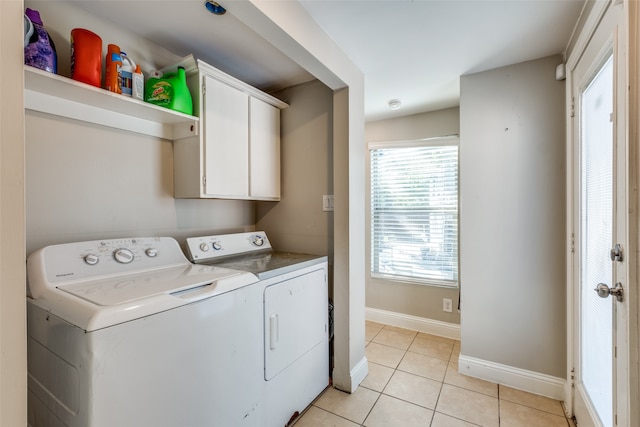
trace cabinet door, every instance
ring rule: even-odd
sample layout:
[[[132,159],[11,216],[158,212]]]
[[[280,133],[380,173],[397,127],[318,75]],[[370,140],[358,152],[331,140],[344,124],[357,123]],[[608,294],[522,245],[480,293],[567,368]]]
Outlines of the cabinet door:
[[[259,199],[280,200],[280,109],[265,102],[252,97],[250,101],[249,170],[250,179],[249,194],[251,198]]]
[[[248,148],[249,96],[243,92],[205,75],[204,80],[205,90],[203,95],[204,99],[204,168],[205,178],[204,193],[208,196],[235,197],[247,198],[248,194]]]

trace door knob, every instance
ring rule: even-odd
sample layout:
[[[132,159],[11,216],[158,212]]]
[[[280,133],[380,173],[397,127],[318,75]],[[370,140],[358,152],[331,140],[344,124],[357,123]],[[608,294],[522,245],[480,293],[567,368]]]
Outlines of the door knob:
[[[623,301],[623,288],[621,283],[617,282],[614,288],[609,288],[609,286],[603,283],[599,283],[595,289],[594,289],[598,294],[601,298],[606,298],[610,295],[614,295],[619,303]]]

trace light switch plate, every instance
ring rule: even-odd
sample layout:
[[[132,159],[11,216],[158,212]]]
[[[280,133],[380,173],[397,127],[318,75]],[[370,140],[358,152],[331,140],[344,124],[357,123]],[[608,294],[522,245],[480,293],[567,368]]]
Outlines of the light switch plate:
[[[323,211],[327,212],[330,211],[334,211],[334,195],[323,195]]]

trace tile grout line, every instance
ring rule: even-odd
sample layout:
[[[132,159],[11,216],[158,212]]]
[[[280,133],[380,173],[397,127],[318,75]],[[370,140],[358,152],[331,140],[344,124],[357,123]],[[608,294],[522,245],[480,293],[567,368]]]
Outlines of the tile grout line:
[[[363,420],[360,426],[364,426],[367,419],[370,415],[373,410],[373,409],[378,402],[381,396],[382,396],[382,392],[379,392],[378,396],[375,401],[371,408],[366,415]]]
[[[435,414],[437,413],[437,406],[445,383],[446,373],[449,368],[449,366],[455,345],[455,339],[453,344],[451,350],[447,359],[447,367],[445,368],[445,372],[441,381],[439,381],[440,385],[438,396],[434,404],[434,408],[431,410],[432,416],[429,425],[431,426],[435,418]],[[406,349],[400,349],[404,351],[402,357],[398,363],[393,369],[393,373],[380,392],[381,396],[383,394],[391,379],[398,372],[404,372],[406,371],[400,371],[398,368],[406,356],[410,352],[409,350],[415,342],[419,335],[419,331],[415,331],[413,338]],[[392,348],[397,348],[383,343],[375,342],[375,339],[384,328],[384,327],[374,335],[370,341],[377,344]],[[398,399],[403,401],[417,406],[422,407],[422,406],[409,401],[402,399]],[[439,358],[426,355],[425,356],[440,360]],[[411,352],[411,353],[420,354],[420,353]],[[375,403],[379,400],[379,396]],[[430,410],[429,408],[423,407],[426,409]],[[429,379],[434,380],[430,378],[422,377]],[[423,376],[417,375],[421,377]]]
[[[375,401],[368,412],[367,413],[361,423],[357,424],[361,427],[364,427],[367,419],[373,410],[373,409],[379,400],[381,395],[382,395],[382,390],[378,395]],[[369,342],[369,344],[374,342],[374,340],[380,333],[384,328],[384,325],[377,333],[373,336]],[[382,389],[383,391],[384,389],[388,383],[388,381]],[[371,390],[374,391],[376,390]]]
[[[438,396],[435,401],[433,409],[431,411],[432,413],[429,425],[430,426],[432,425],[435,417],[437,406],[442,390],[444,383],[444,379],[446,376],[446,369],[448,369],[448,363],[445,370],[445,374],[440,382],[440,388],[439,386]],[[396,367],[390,379],[398,372],[405,372],[403,371],[399,371],[398,368],[406,355],[410,352],[409,350],[417,338],[419,334],[417,332],[413,338],[411,342],[407,348],[404,352],[403,356],[400,361]],[[418,405],[412,402],[407,401],[403,399],[398,399],[408,403],[413,404],[417,406],[422,407],[421,405]],[[381,392],[382,395],[390,380],[385,384],[385,386]],[[451,355],[450,353],[448,361],[450,361]],[[425,407],[425,409],[431,409]],[[414,375],[416,374],[408,373]],[[453,352],[453,346],[452,349]]]
[[[322,411],[340,418],[345,420],[351,423],[356,424],[355,422],[345,417],[335,413],[319,407],[315,405],[311,405],[318,409]],[[358,424],[359,427],[361,427],[364,425],[362,424]],[[301,418],[300,416],[300,418],[296,420],[296,424]],[[292,427],[295,427],[295,423],[294,426]]]
[[[501,392],[501,388],[499,384],[497,384],[497,389],[498,409],[498,427],[500,427],[501,423],[502,423],[501,416],[501,397],[500,399]]]
[[[444,384],[444,381],[446,377],[446,369],[448,369],[448,365],[447,363],[447,368],[445,369],[445,373],[443,377],[442,381],[440,384],[440,389],[438,393],[438,396],[434,405],[433,413],[432,418],[430,424],[430,426],[432,426],[434,421],[436,412],[437,412],[438,403],[439,403],[443,388]]]

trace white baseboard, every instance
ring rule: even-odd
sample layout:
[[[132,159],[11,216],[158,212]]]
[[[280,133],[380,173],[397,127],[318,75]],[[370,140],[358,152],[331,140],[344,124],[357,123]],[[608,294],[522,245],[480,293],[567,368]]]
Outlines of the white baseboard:
[[[368,374],[368,361],[366,356],[359,361],[349,373],[349,379],[348,377],[349,384],[335,382],[336,378],[335,369],[334,370],[333,379],[334,377],[333,387],[339,390],[349,393],[353,393]]]
[[[365,378],[368,374],[368,361],[366,357],[363,357],[356,365],[351,371],[352,385],[352,393],[356,389]]]
[[[461,354],[458,360],[459,372],[466,375],[488,381],[558,400],[564,401],[566,380],[561,378],[496,363],[467,356]]]
[[[365,318],[368,320],[389,325],[417,331],[453,339],[460,340],[460,325],[415,316],[367,307],[365,310]]]

